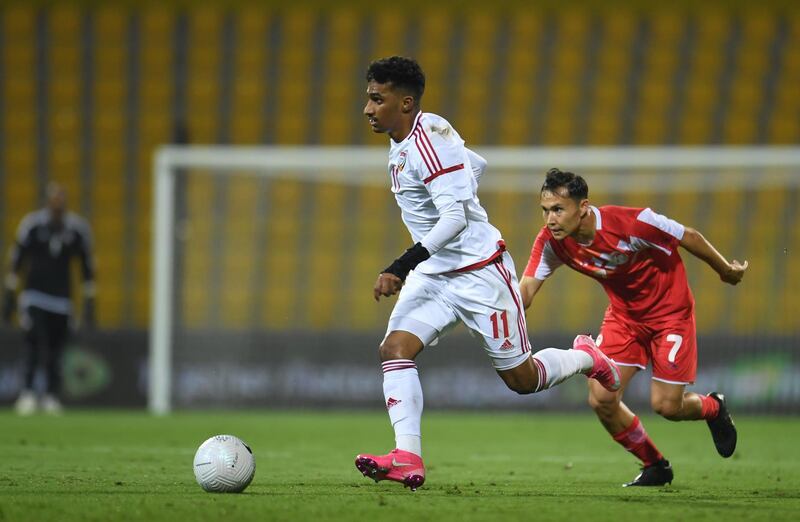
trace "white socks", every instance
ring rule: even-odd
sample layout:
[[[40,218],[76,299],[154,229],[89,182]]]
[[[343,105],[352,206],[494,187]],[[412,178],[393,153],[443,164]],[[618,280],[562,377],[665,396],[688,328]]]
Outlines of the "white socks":
[[[422,456],[421,445],[421,419],[423,408],[423,394],[415,362],[407,359],[389,360],[382,363],[384,378],[383,386],[385,402],[395,434],[396,448]],[[553,348],[546,348],[533,355],[533,361],[539,373],[539,385],[536,392],[555,386],[573,375],[590,370],[593,365],[592,357],[584,352],[576,350],[564,350]]]
[[[558,384],[570,377],[578,373],[582,373],[591,369],[593,365],[593,361],[590,355],[584,352],[577,350],[565,350],[553,348],[546,348],[533,354],[533,361],[539,373],[539,385],[536,391],[542,391]]]
[[[413,360],[399,359],[382,362],[384,377],[383,388],[386,405],[395,434],[397,448],[421,456],[421,417],[423,409],[423,395],[417,369]]]

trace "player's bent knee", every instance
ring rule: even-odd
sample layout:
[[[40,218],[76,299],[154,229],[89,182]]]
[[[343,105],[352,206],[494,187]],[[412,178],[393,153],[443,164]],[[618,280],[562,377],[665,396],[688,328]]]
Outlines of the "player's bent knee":
[[[614,393],[605,393],[599,394],[590,392],[588,399],[588,402],[591,408],[598,414],[612,414],[618,409],[620,401],[619,395]]]
[[[393,333],[386,337],[379,347],[379,355],[382,361],[401,359],[414,359],[423,348],[421,341],[411,334],[401,333],[398,336]]]
[[[502,379],[508,388],[518,394],[523,395],[535,393],[539,387],[538,376],[534,369],[532,361],[529,357],[528,360],[517,366],[508,370],[498,371],[498,374]]]
[[[659,415],[668,420],[680,420],[680,414],[682,407],[682,403],[674,401],[653,401],[651,405],[654,412]]]
[[[526,382],[516,382],[506,382],[507,387],[518,394],[523,395],[531,394],[535,392],[537,387],[536,383]]]
[[[397,359],[403,359],[406,358],[402,356],[403,350],[401,343],[393,341],[387,339],[382,342],[379,348],[379,354],[382,361]]]

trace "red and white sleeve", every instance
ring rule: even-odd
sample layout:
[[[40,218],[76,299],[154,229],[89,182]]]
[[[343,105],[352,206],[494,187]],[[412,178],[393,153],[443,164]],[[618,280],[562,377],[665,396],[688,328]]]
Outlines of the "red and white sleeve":
[[[541,280],[547,279],[563,262],[556,254],[552,247],[546,228],[543,227],[535,239],[528,262],[523,274],[525,276]]]
[[[633,232],[630,237],[630,243],[633,249],[638,251],[647,248],[655,248],[669,255],[676,249],[685,232],[684,225],[663,215],[657,213],[646,207],[636,217],[636,221]]]

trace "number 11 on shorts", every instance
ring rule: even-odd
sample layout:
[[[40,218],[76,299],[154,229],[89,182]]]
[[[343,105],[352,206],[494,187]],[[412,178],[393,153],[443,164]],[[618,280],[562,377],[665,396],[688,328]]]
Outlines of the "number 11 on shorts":
[[[500,338],[499,333],[499,323],[501,320],[502,324],[504,333],[503,337],[509,337],[509,331],[507,315],[507,311],[503,311],[499,314],[496,312],[490,315],[490,319],[492,323],[493,331],[493,338]],[[500,319],[498,321],[498,314]]]

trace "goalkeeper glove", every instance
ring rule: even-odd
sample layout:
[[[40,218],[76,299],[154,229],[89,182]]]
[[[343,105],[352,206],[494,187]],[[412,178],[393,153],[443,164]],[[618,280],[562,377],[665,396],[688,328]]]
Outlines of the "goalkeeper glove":
[[[430,252],[419,242],[405,251],[405,253],[398,258],[388,267],[381,272],[383,273],[390,273],[405,281],[409,272],[422,262],[430,258]]]

